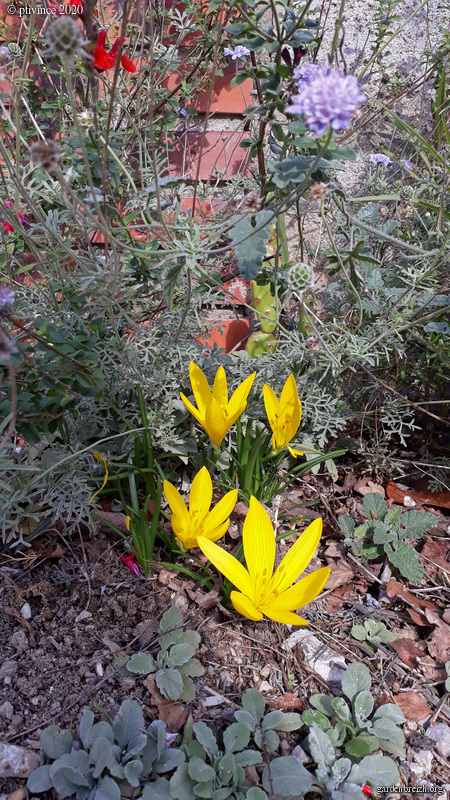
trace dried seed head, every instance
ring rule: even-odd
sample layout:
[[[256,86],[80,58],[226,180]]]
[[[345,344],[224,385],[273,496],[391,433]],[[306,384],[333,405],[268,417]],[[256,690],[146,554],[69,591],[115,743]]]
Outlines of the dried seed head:
[[[314,281],[314,276],[312,268],[307,263],[300,262],[290,267],[287,273],[287,280],[290,289],[298,294],[303,294],[305,290],[306,290],[312,286]]]
[[[90,110],[84,110],[77,116],[78,122],[81,128],[86,131],[90,129],[94,122],[94,113]]]
[[[63,152],[57,143],[52,140],[43,140],[31,144],[30,153],[32,160],[36,166],[40,167],[44,171],[48,172],[56,169]]]
[[[328,192],[328,185],[324,183],[315,183],[311,185],[309,195],[311,200],[317,201],[321,201],[327,196]]]
[[[71,59],[80,51],[84,42],[82,31],[73,18],[69,16],[61,16],[51,23],[45,35],[45,39],[49,50],[53,55]]]
[[[255,213],[261,210],[262,204],[262,200],[255,192],[251,192],[245,195],[243,206],[243,210],[251,213]]]
[[[21,52],[21,47],[16,43],[12,42],[8,44],[8,50],[10,55],[14,57],[16,57],[20,55],[22,51]]]

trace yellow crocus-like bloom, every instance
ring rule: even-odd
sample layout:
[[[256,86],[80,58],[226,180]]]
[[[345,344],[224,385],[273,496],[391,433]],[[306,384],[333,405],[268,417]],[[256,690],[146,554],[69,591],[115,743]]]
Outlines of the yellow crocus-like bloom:
[[[303,455],[303,453],[290,447],[289,443],[295,435],[300,424],[302,410],[294,377],[292,373],[286,381],[279,401],[273,390],[265,383],[263,387],[263,394],[265,407],[268,419],[273,433],[272,442],[273,448],[276,453],[286,446],[292,456]]]
[[[167,500],[172,511],[171,524],[176,537],[185,549],[190,549],[198,546],[197,537],[201,536],[207,541],[215,542],[225,534],[229,526],[229,517],[237,501],[238,490],[232,490],[223,497],[210,512],[212,497],[212,482],[208,470],[204,466],[197,474],[192,483],[188,509],[179,492],[169,481],[164,480],[164,489]]]
[[[240,590],[231,592],[231,600],[235,609],[241,614],[254,621],[260,621],[265,616],[278,622],[297,625],[308,625],[307,621],[292,612],[311,602],[320,592],[328,579],[330,572],[328,567],[320,568],[294,583],[312,559],[319,542],[322,530],[322,519],[314,520],[290,549],[274,572],[276,544],[274,530],[268,514],[255,497],[251,497],[249,510],[243,526],[243,546],[247,569],[232,555],[203,537],[198,536],[198,544],[204,555]]]
[[[90,499],[88,504],[91,504],[94,498],[102,491],[106,484],[108,480],[108,471],[106,459],[104,457],[99,451],[93,452],[93,457],[103,465],[105,472],[104,480],[100,488],[94,493]]]
[[[248,395],[251,389],[256,373],[254,373],[241,383],[228,402],[227,382],[224,368],[221,366],[217,369],[212,392],[203,371],[193,362],[190,362],[190,378],[193,393],[197,404],[197,408],[180,392],[181,400],[199,423],[206,431],[213,445],[218,448],[227,432],[246,408]]]

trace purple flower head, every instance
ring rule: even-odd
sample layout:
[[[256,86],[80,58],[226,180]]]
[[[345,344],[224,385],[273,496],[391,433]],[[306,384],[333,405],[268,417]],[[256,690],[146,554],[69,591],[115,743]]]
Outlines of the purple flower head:
[[[236,60],[238,58],[247,57],[251,55],[251,53],[249,49],[243,46],[238,45],[233,49],[226,47],[224,49],[224,56],[231,56],[232,60]]]
[[[413,169],[413,165],[410,160],[402,159],[401,158],[400,163],[403,164],[404,168],[412,171]]]
[[[0,309],[2,309],[13,304],[14,300],[14,292],[6,287],[3,284],[0,288]]]
[[[0,46],[0,57],[4,59],[9,58],[10,56],[10,54],[8,48],[4,46]]]
[[[355,112],[358,104],[366,101],[366,96],[361,93],[356,78],[351,75],[345,76],[340,70],[321,72],[310,83],[300,82],[299,91],[292,104],[285,109],[287,113],[304,115],[306,123],[316,136],[322,136],[330,126],[334,130],[344,129],[348,127],[351,117]]]
[[[330,69],[311,62],[305,62],[293,71],[294,77],[303,83],[310,84],[313,80],[321,75],[327,75]],[[300,90],[300,83],[299,88]]]
[[[392,163],[390,158],[383,154],[380,153],[376,154],[369,154],[366,159],[370,162],[374,164],[380,164],[387,165]]]
[[[185,108],[178,108],[177,113],[181,116],[186,117],[188,116],[187,112]]]

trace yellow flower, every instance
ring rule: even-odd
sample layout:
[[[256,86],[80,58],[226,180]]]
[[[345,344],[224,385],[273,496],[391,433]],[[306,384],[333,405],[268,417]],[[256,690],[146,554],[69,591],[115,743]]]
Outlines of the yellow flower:
[[[274,531],[269,516],[255,497],[251,497],[249,510],[243,526],[243,546],[247,569],[233,556],[217,545],[199,535],[198,544],[204,555],[240,590],[231,592],[231,600],[235,609],[244,616],[255,621],[261,620],[264,615],[275,621],[288,624],[307,625],[307,621],[292,612],[310,603],[320,592],[328,579],[330,572],[328,567],[321,568],[309,574],[298,582],[294,583],[312,559],[318,544],[322,530],[322,520],[318,519],[313,521],[291,548],[273,574],[276,547]]]
[[[178,490],[168,481],[164,480],[164,489],[167,500],[172,511],[171,523],[174,533],[185,549],[190,549],[198,546],[197,537],[201,535],[207,541],[215,542],[225,534],[229,526],[229,517],[237,501],[238,490],[232,490],[225,495],[210,512],[212,497],[212,482],[208,470],[204,466],[193,480],[190,493],[189,510],[186,506]]]
[[[106,459],[104,457],[99,451],[93,452],[93,457],[103,465],[105,472],[105,476],[102,485],[94,494],[90,499],[88,504],[90,504],[95,497],[102,491],[106,484],[108,479],[108,471]]]
[[[227,380],[224,369],[221,365],[216,372],[212,393],[203,372],[194,362],[190,362],[190,378],[193,393],[197,404],[197,408],[180,392],[181,400],[199,423],[206,431],[213,445],[218,448],[227,432],[246,408],[247,398],[252,386],[256,373],[254,373],[241,383],[228,402]]]
[[[272,389],[265,383],[263,387],[264,402],[267,415],[273,433],[272,442],[273,448],[276,453],[286,446],[292,456],[303,455],[303,453],[290,447],[289,443],[295,435],[300,424],[302,410],[294,377],[292,373],[286,381],[279,401]]]

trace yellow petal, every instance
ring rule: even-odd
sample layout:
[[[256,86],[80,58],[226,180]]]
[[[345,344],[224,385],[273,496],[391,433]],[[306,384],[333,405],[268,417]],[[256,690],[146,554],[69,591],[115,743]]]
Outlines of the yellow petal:
[[[183,393],[179,393],[181,398],[188,410],[201,425],[204,426],[204,413],[199,412],[193,405],[186,397]]]
[[[195,514],[197,520],[203,519],[209,511],[212,500],[212,481],[209,473],[205,466],[197,474],[193,480],[190,492],[189,509],[189,513],[192,520]]]
[[[226,408],[228,404],[228,396],[227,381],[225,371],[221,365],[217,370],[214,382],[212,395],[221,407]]]
[[[251,620],[258,621],[262,619],[263,615],[260,611],[257,610],[248,598],[244,594],[234,591],[232,591],[230,597],[231,601],[236,611]]]
[[[327,567],[323,567],[307,575],[277,597],[267,602],[271,609],[294,611],[305,606],[314,600],[322,590],[328,579],[330,574],[330,569]]]
[[[275,438],[275,434],[278,430],[278,420],[280,413],[280,404],[273,390],[266,384],[263,385],[263,394],[265,407],[270,426],[274,434],[274,440]],[[276,450],[276,444],[273,440],[273,446]]]
[[[126,516],[125,522],[127,530],[130,531],[131,516]]]
[[[176,518],[178,524],[175,526],[179,529],[176,531],[177,535],[181,540],[181,531],[187,532],[190,525],[190,516],[187,508],[179,492],[169,481],[165,480],[164,483],[164,489],[165,495],[173,514]]]
[[[210,535],[218,526],[222,525],[224,521],[228,519],[237,502],[238,491],[237,489],[229,492],[218,502],[208,515],[202,526],[202,535],[214,541],[216,540]]]
[[[234,392],[228,405],[228,413],[230,420],[230,427],[236,420],[244,410],[246,406],[248,396],[252,387],[257,372],[255,372],[243,381]]]
[[[320,538],[322,530],[322,519],[320,518],[313,521],[306,529],[285,556],[275,572],[269,587],[268,592],[276,592],[280,594],[290,587],[293,582],[299,577],[311,560],[317,548]],[[269,597],[268,593],[265,597]]]
[[[301,418],[301,405],[298,397],[298,393],[294,377],[292,373],[288,378],[283,388],[280,400],[280,405],[282,421],[284,425],[283,440],[284,445],[291,441],[298,429]]]
[[[260,608],[263,610],[264,615],[273,620],[281,623],[295,625],[308,625],[308,622],[298,615],[293,613],[289,611],[284,611],[280,610],[272,611],[270,606],[267,607],[265,606]]]
[[[243,549],[248,570],[254,586],[255,593],[254,598],[256,604],[265,593],[272,577],[276,547],[274,530],[268,513],[253,495],[250,499],[249,509],[243,527]]]
[[[229,527],[230,521],[228,518],[223,524],[217,527],[210,533],[209,533],[207,537],[209,541],[215,542],[219,540],[227,531]]]
[[[190,378],[192,389],[197,405],[199,412],[204,416],[206,408],[210,402],[212,395],[206,377],[201,369],[192,361],[190,364]]]
[[[288,449],[292,457],[293,456],[295,458],[298,456],[302,456],[305,454],[288,446]]]
[[[219,447],[225,435],[228,430],[229,426],[224,418],[224,410],[218,403],[214,396],[206,409],[205,415],[204,426],[207,433],[213,444],[217,447]]]
[[[100,488],[94,493],[90,499],[88,504],[90,504],[95,497],[102,491],[106,484],[108,479],[108,471],[106,459],[104,457],[99,451],[93,452],[93,457],[103,465],[105,472],[104,480]]]
[[[248,572],[236,558],[222,548],[203,537],[199,535],[198,540],[198,545],[204,554],[218,570],[240,590],[249,597],[253,597],[253,592],[252,583]]]

